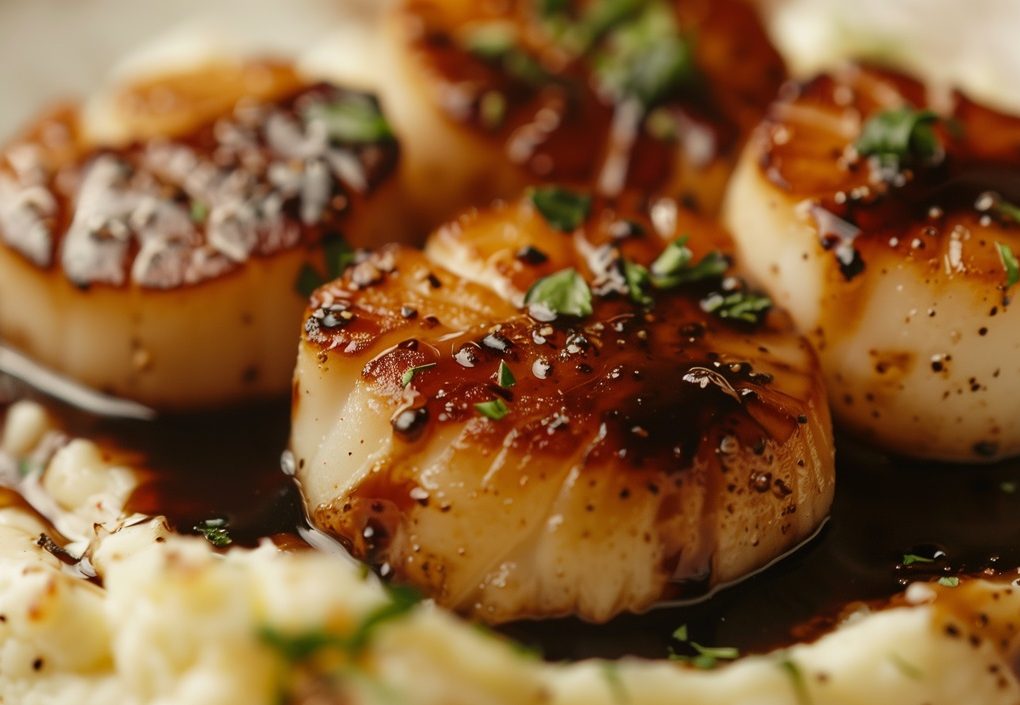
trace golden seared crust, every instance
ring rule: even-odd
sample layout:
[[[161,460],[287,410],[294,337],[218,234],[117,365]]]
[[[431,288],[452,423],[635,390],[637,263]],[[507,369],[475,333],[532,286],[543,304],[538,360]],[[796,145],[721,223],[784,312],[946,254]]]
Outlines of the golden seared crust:
[[[769,42],[753,9],[740,0],[634,3],[605,24],[594,39],[580,39],[592,15],[600,14],[597,3],[570,2],[544,16],[532,0],[520,0],[492,5],[446,0],[405,0],[399,16],[412,56],[429,88],[428,95],[451,120],[503,152],[503,157],[523,170],[529,179],[573,181],[596,184],[604,194],[617,195],[627,187],[684,196],[711,211],[717,207],[725,178],[746,134],[757,123],[786,74],[783,62]],[[682,76],[639,99],[612,89],[598,77],[605,51],[647,7],[671,16],[683,51],[689,53]],[[512,37],[507,53],[491,43],[501,32]],[[653,22],[662,30],[670,18],[657,16]],[[638,50],[646,51],[660,40],[656,36]]]
[[[423,588],[445,604],[491,621],[573,612],[597,620],[736,578],[776,557],[810,535],[826,513],[832,494],[832,443],[819,371],[809,344],[792,333],[786,315],[774,310],[759,324],[727,322],[705,311],[703,301],[721,285],[718,278],[658,293],[650,310],[631,301],[622,262],[650,265],[665,245],[645,214],[598,206],[585,227],[571,234],[554,231],[526,200],[465,216],[432,237],[425,254],[387,247],[314,295],[307,317],[296,380],[293,448],[313,522],[341,538],[357,555]],[[593,315],[544,321],[521,309],[522,294],[538,279],[571,267],[581,273],[594,291]],[[695,261],[720,247],[726,236],[699,222],[688,241]],[[506,414],[486,417],[477,406],[498,400]],[[582,587],[603,572],[600,587]],[[499,380],[508,368],[514,383]]]
[[[802,200],[816,224],[822,245],[832,251],[841,279],[848,282],[867,269],[871,251],[884,257],[888,252],[936,274],[946,267],[993,290],[1004,282],[1002,263],[993,242],[1004,237],[1020,245],[1020,223],[994,211],[995,199],[1020,200],[1020,119],[982,107],[958,93],[932,103],[924,85],[909,77],[877,69],[852,67],[833,75],[822,76],[801,85],[787,85],[783,96],[770,110],[760,132],[759,168],[771,184],[793,199]],[[891,172],[877,159],[858,155],[855,146],[864,124],[879,113],[902,107],[934,110],[942,119],[933,127],[944,152],[933,163]],[[965,233],[967,244],[962,250],[958,244]]]
[[[117,148],[96,148],[84,142],[74,110],[45,119],[0,156],[0,241],[42,269],[59,269],[75,286],[135,286],[145,289],[173,289],[211,280],[233,271],[252,257],[264,257],[320,241],[358,200],[374,189],[393,170],[398,148],[388,135],[370,140],[350,140],[336,133],[323,115],[345,100],[374,107],[374,98],[324,84],[297,87],[276,98],[261,101],[250,97],[233,101],[221,116],[210,114],[210,101],[192,100],[204,121],[176,137],[156,137]]]
[[[832,74],[786,87],[748,148],[729,188],[724,220],[737,235],[740,257],[752,274],[788,310],[819,351],[836,416],[854,433],[901,454],[957,460],[993,459],[1020,452],[1020,437],[1009,422],[1020,410],[1011,383],[1018,378],[1015,291],[1009,258],[1020,244],[1020,120],[976,104],[964,95],[933,91],[909,77],[874,68],[850,66]],[[869,148],[865,135],[891,134],[891,123],[922,118],[932,141],[930,152],[898,137],[901,154]]]

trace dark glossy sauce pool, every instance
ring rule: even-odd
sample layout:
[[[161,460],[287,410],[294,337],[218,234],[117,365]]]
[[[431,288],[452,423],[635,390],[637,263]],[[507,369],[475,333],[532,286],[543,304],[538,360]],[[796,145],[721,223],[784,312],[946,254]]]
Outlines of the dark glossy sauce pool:
[[[865,450],[847,439],[838,439],[838,488],[831,520],[811,542],[772,567],[697,604],[661,607],[643,615],[627,615],[600,626],[569,619],[509,624],[499,630],[555,660],[632,655],[654,658],[668,655],[673,631],[683,623],[700,643],[738,647],[742,652],[765,650],[824,634],[854,602],[880,600],[899,592],[907,580],[936,580],[939,576],[1010,570],[1020,567],[1020,460],[984,466],[954,466],[894,459]],[[222,413],[166,418],[154,423],[97,419],[52,403],[50,407],[69,434],[97,440],[113,454],[146,469],[147,479],[131,498],[131,510],[165,514],[178,530],[187,531],[202,519],[225,517],[236,542],[251,545],[260,537],[273,536],[278,543],[296,545],[298,527],[306,527],[297,490],[279,467],[288,434],[289,405],[286,400]],[[28,392],[6,378],[0,386],[0,401],[10,401]],[[903,565],[907,553],[933,560]]]

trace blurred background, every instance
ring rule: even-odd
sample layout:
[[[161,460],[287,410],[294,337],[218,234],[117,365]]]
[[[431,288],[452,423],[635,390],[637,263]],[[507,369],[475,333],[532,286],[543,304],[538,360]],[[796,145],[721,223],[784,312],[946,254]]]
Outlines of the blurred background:
[[[343,31],[390,0],[0,0],[0,124],[0,140],[6,137],[44,104],[59,98],[84,96],[98,88],[117,65],[169,36],[207,51],[271,53],[300,56],[331,41],[343,41]],[[758,0],[779,46],[795,70],[806,74],[848,55],[883,60],[950,85],[961,85],[983,100],[1020,112],[1020,2],[1013,0]]]

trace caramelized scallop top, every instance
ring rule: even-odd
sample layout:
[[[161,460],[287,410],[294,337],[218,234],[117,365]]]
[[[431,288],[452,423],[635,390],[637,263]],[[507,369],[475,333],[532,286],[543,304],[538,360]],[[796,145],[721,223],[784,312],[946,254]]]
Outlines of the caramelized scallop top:
[[[1020,244],[1020,119],[978,105],[960,93],[936,94],[911,77],[871,68],[851,67],[801,84],[789,84],[762,127],[760,169],[774,187],[801,201],[802,214],[816,226],[822,245],[833,253],[834,282],[851,282],[867,269],[870,258],[894,254],[902,260],[931,270],[932,276],[964,277],[991,291],[998,286],[1005,292],[1008,280],[997,243],[1016,249]]]
[[[319,350],[324,363],[333,356],[363,358],[362,381],[400,404],[392,423],[394,435],[405,444],[419,443],[449,424],[470,423],[479,443],[493,443],[504,436],[503,413],[516,430],[508,441],[515,450],[539,454],[570,454],[580,445],[589,448],[586,462],[594,466],[616,463],[670,472],[687,468],[697,456],[723,457],[727,443],[763,447],[767,438],[783,442],[804,419],[816,370],[790,369],[788,352],[807,343],[790,336],[789,322],[780,311],[751,315],[752,321],[728,320],[706,310],[716,295],[749,295],[737,280],[713,276],[664,291],[634,288],[633,266],[647,267],[662,253],[664,244],[647,215],[596,207],[598,215],[573,234],[556,231],[527,202],[467,215],[433,236],[428,257],[402,248],[388,248],[358,264],[314,295],[305,326],[305,340]],[[534,303],[525,308],[523,299],[530,286],[573,269],[593,300],[590,316],[553,315]],[[730,251],[725,237],[711,226],[681,214],[680,222],[691,226],[691,264]],[[483,270],[463,271],[458,262],[484,263]],[[496,402],[487,422],[477,405]],[[499,378],[506,369],[514,383]],[[379,349],[382,340],[398,344]]]
[[[811,345],[792,331],[787,317],[733,276],[728,237],[664,198],[650,208],[588,200],[579,194],[548,186],[519,201],[469,213],[432,235],[424,252],[391,246],[353,266],[342,278],[316,291],[308,314],[295,377],[292,443],[298,480],[312,521],[383,572],[425,590],[443,605],[494,621],[572,613],[597,621],[739,578],[789,550],[815,530],[828,509],[832,490],[831,434],[820,373]]]
[[[136,286],[145,289],[170,289],[197,284],[230,273],[252,257],[262,257],[319,240],[336,229],[339,218],[393,170],[398,150],[373,97],[324,84],[296,87],[275,98],[245,98],[231,103],[228,112],[206,120],[174,137],[155,137],[116,148],[89,145],[83,136],[77,109],[63,110],[45,118],[0,154],[0,241],[42,269],[59,269],[75,286]]]
[[[413,37],[415,56],[435,81],[434,97],[449,117],[502,146],[507,157],[538,178],[597,183],[604,194],[616,195],[627,186],[645,190],[663,187],[676,169],[677,147],[694,168],[702,168],[734,154],[747,131],[758,121],[786,73],[782,61],[769,42],[753,10],[739,0],[701,0],[678,2],[545,2],[518,0],[502,3],[474,3],[446,0],[407,0],[402,16]]]

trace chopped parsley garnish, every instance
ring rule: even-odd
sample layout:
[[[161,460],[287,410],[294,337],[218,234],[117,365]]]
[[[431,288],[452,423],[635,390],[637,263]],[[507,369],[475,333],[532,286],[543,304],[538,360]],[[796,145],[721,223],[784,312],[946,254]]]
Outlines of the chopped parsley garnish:
[[[902,561],[902,565],[907,566],[915,564],[922,564],[933,563],[935,559],[915,554],[905,554]]]
[[[356,260],[356,253],[342,237],[334,236],[325,238],[323,246],[327,276],[332,280],[340,276]]]
[[[903,675],[913,680],[919,680],[923,678],[923,672],[919,667],[908,661],[898,654],[892,653],[888,655],[892,662]]]
[[[738,649],[731,647],[708,647],[690,640],[687,625],[683,625],[673,632],[673,639],[687,645],[695,651],[696,655],[690,656],[679,654],[675,652],[670,652],[670,659],[686,662],[703,669],[710,669],[715,667],[719,661],[732,661],[740,657]]]
[[[413,609],[421,600],[421,595],[412,588],[404,586],[387,586],[389,602],[375,609],[364,618],[348,638],[347,642],[349,650],[356,654],[364,650],[369,644],[374,632],[378,626],[404,615]]]
[[[1020,282],[1020,265],[1012,249],[1007,245],[997,242],[995,244],[1003,266],[1006,276],[1006,287],[1009,288]]]
[[[541,16],[547,17],[559,14],[565,12],[568,8],[568,0],[535,0],[535,8],[537,13]]]
[[[306,120],[324,123],[329,138],[339,142],[358,144],[392,140],[395,135],[375,99],[367,95],[352,93],[347,93],[330,102],[313,104],[305,111]]]
[[[737,320],[752,324],[758,324],[763,320],[766,313],[772,306],[771,298],[741,290],[733,292],[713,293],[701,300],[701,308],[706,312],[711,313],[723,319]]]
[[[310,297],[313,292],[322,285],[339,277],[356,259],[356,253],[342,237],[334,235],[323,239],[323,254],[326,276],[310,264],[306,263],[299,272],[295,284],[295,288],[299,294],[306,298]]]
[[[466,50],[483,60],[492,63],[499,63],[509,76],[527,85],[540,86],[552,78],[540,62],[520,47],[513,25],[497,21],[473,26],[463,37],[462,44]]]
[[[497,398],[492,400],[475,404],[475,409],[484,416],[494,421],[498,421],[504,418],[509,412],[509,408],[502,399]]]
[[[557,315],[567,315],[581,317],[590,315],[593,311],[591,290],[582,276],[574,268],[568,268],[538,280],[531,286],[524,299],[534,317],[541,319],[548,319]]]
[[[650,293],[652,282],[648,269],[641,265],[625,259],[622,262],[624,277],[627,285],[630,299],[635,303],[644,306],[650,306],[654,301]]]
[[[513,387],[516,383],[516,379],[512,371],[505,361],[501,360],[497,372],[497,382],[500,387],[507,389]]]
[[[1000,483],[1000,490],[1007,494],[1013,494],[1017,491],[1018,487],[1018,483],[1014,481],[1004,481]]]
[[[960,582],[959,577],[951,576],[945,576],[939,578],[937,582],[940,586],[954,588],[959,586]]]
[[[295,284],[295,289],[302,297],[306,298],[310,297],[315,290],[325,283],[324,277],[311,265],[306,263],[299,272]]]
[[[33,461],[27,458],[22,458],[18,460],[18,470],[19,476],[23,478],[38,471],[40,467],[39,463]]]
[[[486,129],[495,130],[502,126],[506,115],[507,107],[507,102],[505,96],[498,91],[491,90],[484,93],[479,100],[478,113],[482,124]]]
[[[470,30],[464,35],[462,44],[468,51],[482,59],[491,60],[500,60],[509,52],[517,48],[517,37],[513,25],[507,22],[496,22],[473,25]]]
[[[619,705],[626,705],[630,700],[616,663],[615,662],[605,661],[600,664],[600,671],[605,679],[612,696],[613,702]]]
[[[267,645],[279,652],[283,658],[292,663],[301,663],[325,649],[334,649],[345,653],[349,656],[357,656],[369,645],[376,629],[382,624],[402,616],[409,612],[420,600],[420,595],[412,589],[398,586],[388,588],[389,600],[369,613],[348,636],[341,636],[318,630],[289,635],[271,627],[264,627],[259,630],[259,638]]]
[[[1015,223],[1020,223],[1020,207],[1008,201],[1000,200],[995,204],[994,209],[998,215],[1014,222]]]
[[[209,207],[203,202],[195,200],[191,202],[190,211],[190,217],[193,222],[199,224],[205,222],[209,213]]]
[[[664,142],[675,141],[678,139],[678,130],[679,130],[677,118],[665,107],[660,107],[650,112],[645,120],[645,130],[654,138]]]
[[[579,193],[557,186],[545,186],[532,189],[529,194],[529,200],[548,223],[554,228],[563,232],[572,232],[582,225],[589,215],[592,200],[589,195]]]
[[[653,281],[658,288],[669,288],[683,284],[721,277],[729,266],[729,262],[720,251],[711,251],[696,264],[692,265],[693,254],[687,246],[688,236],[682,236],[667,247],[652,264],[650,270]]]
[[[863,156],[875,156],[883,166],[897,167],[904,162],[915,161],[930,161],[941,152],[941,144],[932,127],[939,119],[937,114],[929,110],[918,110],[908,107],[904,107],[881,112],[871,117],[864,125],[860,136],[855,145],[857,152]]]
[[[580,48],[584,49],[600,39],[608,32],[633,16],[646,4],[646,0],[595,0],[586,9],[576,30]]]
[[[620,24],[606,36],[605,49],[594,57],[595,74],[602,91],[616,101],[635,100],[647,108],[690,81],[694,74],[694,60],[689,44],[679,32],[673,10],[666,3],[651,3],[633,19]]]
[[[200,534],[214,546],[219,547],[226,547],[232,543],[232,539],[229,533],[227,520],[222,518],[211,518],[203,521],[195,525],[193,529]]]
[[[435,367],[438,364],[433,362],[408,368],[403,374],[401,378],[401,382],[403,387],[409,386],[417,374],[425,370]]]
[[[259,637],[265,644],[273,648],[287,661],[293,663],[300,663],[324,649],[329,648],[346,649],[346,641],[338,636],[321,631],[310,631],[288,636],[269,626],[259,629]]]
[[[796,696],[797,702],[801,705],[810,705],[812,701],[807,687],[807,683],[803,673],[798,664],[789,657],[784,654],[777,663],[778,667],[784,672],[790,681]]]

